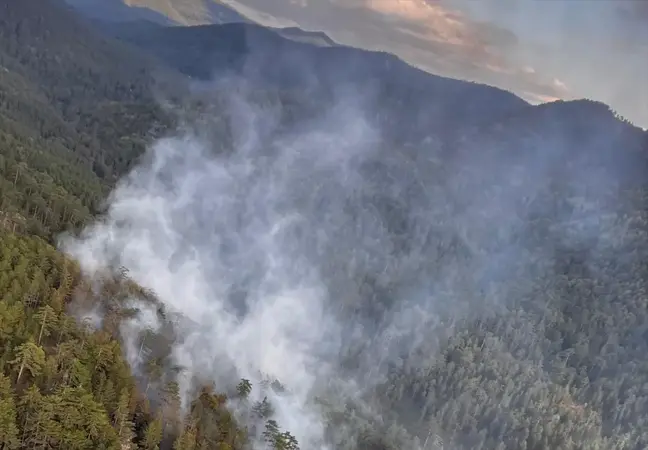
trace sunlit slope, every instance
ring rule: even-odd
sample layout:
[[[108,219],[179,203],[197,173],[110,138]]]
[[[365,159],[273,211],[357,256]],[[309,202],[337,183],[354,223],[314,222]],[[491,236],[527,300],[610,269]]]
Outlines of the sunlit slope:
[[[0,167],[3,177],[1,210],[13,216],[31,230],[44,236],[63,227],[69,221],[80,223],[96,210],[116,178],[143,150],[152,133],[167,120],[152,96],[156,86],[155,76],[163,74],[167,81],[173,79],[172,70],[165,70],[145,56],[119,42],[107,39],[93,30],[92,26],[59,2],[46,0],[25,0],[18,2],[4,2],[0,16],[0,129],[3,163]]]
[[[191,25],[234,22],[248,21],[245,17],[232,8],[216,0],[65,0],[71,5],[90,17],[107,21],[118,21],[149,20],[159,23],[164,23],[178,25]]]

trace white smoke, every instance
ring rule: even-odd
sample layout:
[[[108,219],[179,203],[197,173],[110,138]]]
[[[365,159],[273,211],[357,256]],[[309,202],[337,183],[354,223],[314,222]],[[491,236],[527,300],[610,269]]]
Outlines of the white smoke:
[[[107,214],[77,237],[64,239],[63,249],[78,260],[89,277],[111,267],[125,266],[134,282],[153,291],[169,313],[182,315],[189,325],[180,330],[173,356],[177,364],[184,368],[179,383],[185,402],[194,378],[224,380],[233,368],[237,377],[249,379],[257,387],[264,377],[279,380],[289,393],[271,398],[280,426],[294,434],[304,448],[324,447],[324,424],[310,404],[316,385],[327,381],[340,350],[339,327],[328,306],[328,291],[313,260],[332,237],[325,232],[340,217],[327,217],[324,203],[320,219],[330,222],[311,235],[313,221],[290,200],[322,189],[320,199],[342,204],[345,192],[359,188],[356,166],[364,154],[372,151],[378,136],[352,102],[343,102],[301,131],[274,141],[270,140],[274,119],[238,97],[229,101],[236,151],[220,155],[213,150],[217,145],[190,132],[158,141],[149,151],[148,160],[134,169],[111,193]],[[144,311],[121,326],[128,360],[137,372],[142,360],[137,337],[143,330],[159,328],[154,312],[147,305],[132,305]],[[235,291],[245,292],[244,296],[232,300]]]
[[[439,165],[441,147],[432,145],[424,150],[390,149],[372,123],[368,108],[356,97],[335,102],[317,115],[288,124],[275,107],[265,109],[239,93],[220,103],[218,114],[227,116],[227,132],[212,132],[220,118],[202,117],[196,131],[183,131],[155,143],[142,161],[111,193],[107,214],[76,238],[66,238],[61,245],[91,277],[109,268],[125,267],[133,281],[154,292],[169,314],[178,317],[173,362],[184,369],[177,378],[185,405],[197,379],[232,384],[245,377],[257,388],[267,379],[277,379],[285,388],[285,393],[253,391],[253,401],[269,395],[280,427],[293,433],[303,448],[329,448],[331,440],[349,446],[355,431],[346,422],[338,426],[332,440],[316,399],[334,391],[325,400],[345,410],[347,400],[381,426],[391,426],[371,400],[371,391],[385,380],[392,369],[414,364],[429,365],[432,355],[460,321],[491,314],[527,287],[508,283],[511,278],[528,279],[532,265],[542,272],[542,249],[529,250],[524,226],[530,214],[552,206],[530,207],[543,190],[556,162],[542,150],[511,162],[470,148]],[[139,315],[124,322],[121,329],[128,359],[137,374],[142,363],[140,333],[161,327],[149,305],[141,305]]]

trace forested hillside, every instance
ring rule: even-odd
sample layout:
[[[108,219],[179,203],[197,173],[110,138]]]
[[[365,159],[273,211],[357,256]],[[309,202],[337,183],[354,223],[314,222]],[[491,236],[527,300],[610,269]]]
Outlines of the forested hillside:
[[[392,56],[341,47],[322,47],[282,37],[280,33],[249,24],[173,28],[127,24],[96,27],[57,0],[0,0],[0,448],[154,450],[298,449],[297,431],[279,420],[270,399],[295,387],[278,380],[219,382],[213,372],[228,369],[229,359],[211,361],[212,372],[190,373],[191,393],[182,392],[188,369],[179,364],[175,349],[190,330],[177,306],[193,300],[193,272],[182,272],[186,278],[138,277],[137,267],[120,267],[120,256],[171,225],[183,244],[208,262],[229,267],[207,279],[215,284],[226,273],[228,303],[244,317],[252,315],[246,295],[264,267],[253,257],[267,248],[253,245],[263,219],[280,211],[296,211],[304,222],[281,237],[281,246],[297,266],[313,264],[328,292],[323,310],[338,324],[340,334],[321,336],[341,344],[335,356],[307,355],[336,369],[309,400],[324,425],[329,449],[642,450],[648,447],[648,297],[646,293],[648,238],[648,134],[620,119],[603,104],[590,101],[560,102],[534,107],[500,89],[427,75]],[[167,225],[151,220],[129,223],[140,241],[122,242],[118,225],[105,243],[117,247],[113,270],[88,279],[81,264],[56,249],[60,232],[87,229],[105,210],[102,205],[118,180],[136,166],[141,190],[129,191],[127,178],[116,195],[147,202],[168,185],[178,216]],[[191,141],[161,169],[140,155],[160,136],[175,134],[178,124],[206,140],[208,159],[191,159]],[[353,150],[344,139],[364,126],[381,131],[351,175],[339,163]],[[231,101],[237,91],[258,117],[271,117],[272,126],[258,119],[254,152],[241,143],[241,105]],[[354,97],[365,124],[335,106],[340,100]],[[180,300],[152,290],[168,283],[179,285]],[[293,315],[299,319],[299,307],[262,325],[279,327]],[[204,336],[198,355],[226,344]],[[352,380],[354,389],[337,389],[334,383]],[[238,176],[213,181],[225,168]],[[299,356],[297,348],[270,357]],[[252,160],[237,159],[242,146]]]
[[[154,74],[166,75],[140,55],[93,33],[88,25],[57,2],[33,0],[14,2],[7,0],[1,4],[0,25],[0,133],[3,148],[1,169],[2,199],[1,212],[15,225],[42,236],[64,229],[66,223],[80,224],[96,211],[108,188],[142,151],[152,132],[169,122],[153,98],[156,86]]]
[[[78,266],[41,239],[2,231],[0,237],[2,252],[0,259],[0,288],[3,294],[0,304],[0,341],[3,351],[0,361],[0,443],[4,449],[43,448],[78,449],[157,449],[160,445],[177,450],[212,448],[237,448],[243,435],[225,408],[225,397],[206,385],[190,407],[186,417],[181,416],[177,384],[157,372],[158,368],[151,362],[151,383],[155,380],[156,386],[139,389],[123,356],[120,343],[115,339],[120,322],[136,312],[123,303],[125,298],[144,294],[136,285],[117,281],[104,285],[105,292],[98,293],[81,279]],[[70,302],[73,298],[77,307],[86,302],[96,303],[103,296],[110,299],[111,314],[105,315],[99,329],[91,316],[75,316],[70,309]],[[145,394],[154,391],[157,403],[153,409]],[[133,440],[140,443],[139,448],[133,444]]]
[[[163,83],[174,78],[173,72],[150,63],[146,57],[94,33],[88,24],[57,2],[34,0],[19,1],[7,0],[0,2],[0,344],[0,447],[4,449],[41,448],[78,449],[156,449],[163,442],[177,449],[228,448],[240,440],[239,431],[224,408],[224,398],[206,384],[186,417],[180,417],[172,382],[148,389],[137,385],[117,340],[120,314],[133,314],[123,307],[110,318],[106,315],[99,329],[89,318],[74,313],[71,302],[90,302],[95,309],[102,296],[82,280],[78,266],[50,245],[58,232],[80,228],[100,208],[116,178],[130,166],[155,134],[169,124],[169,118],[153,98],[160,85],[153,77],[160,75]],[[144,394],[146,390],[169,405],[163,414],[159,407],[152,408]]]
[[[395,56],[381,52],[373,52],[342,46],[319,46],[293,40],[288,33],[262,27],[256,24],[230,23],[231,24],[188,27],[136,26],[125,24],[108,28],[109,33],[154,55],[181,72],[200,80],[218,79],[234,75],[267,89],[295,92],[304,98],[299,103],[310,102],[322,109],[334,94],[361,96],[371,102],[366,108],[375,112],[375,119],[400,143],[420,140],[431,135],[438,135],[445,140],[451,134],[499,116],[527,108],[528,104],[512,93],[488,86],[432,75],[408,65]]]

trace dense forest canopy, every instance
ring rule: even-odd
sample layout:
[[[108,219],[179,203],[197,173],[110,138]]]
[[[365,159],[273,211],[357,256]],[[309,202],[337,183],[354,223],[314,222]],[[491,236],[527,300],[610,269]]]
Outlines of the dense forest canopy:
[[[0,448],[149,450],[346,448],[353,449],[642,450],[648,447],[648,324],[647,267],[648,134],[617,117],[606,105],[587,100],[532,106],[506,91],[426,74],[389,55],[336,46],[313,46],[252,24],[190,27],[92,22],[58,0],[0,1]]]

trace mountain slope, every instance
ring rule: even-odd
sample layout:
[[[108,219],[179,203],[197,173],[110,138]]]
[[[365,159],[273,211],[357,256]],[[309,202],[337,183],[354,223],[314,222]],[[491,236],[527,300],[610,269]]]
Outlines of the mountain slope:
[[[160,26],[143,31],[122,29],[120,38],[149,51],[186,74],[205,80],[231,77],[284,98],[291,94],[297,103],[296,124],[263,136],[263,146],[273,149],[288,140],[282,132],[300,134],[301,108],[310,102],[321,111],[338,101],[336,90],[365,99],[360,114],[380,131],[381,141],[357,174],[362,181],[348,193],[336,171],[319,173],[317,154],[331,150],[314,142],[306,162],[296,168],[278,161],[275,167],[291,167],[273,179],[273,160],[259,148],[260,168],[236,190],[242,210],[233,209],[232,217],[245,217],[251,203],[262,211],[271,200],[254,198],[255,186],[264,194],[264,167],[270,167],[269,184],[279,179],[289,187],[277,201],[284,208],[294,207],[305,220],[287,242],[318,269],[329,292],[331,305],[346,337],[360,324],[366,330],[339,363],[339,372],[365,386],[372,386],[371,374],[384,370],[388,379],[357,398],[339,400],[348,408],[341,412],[331,405],[331,437],[343,440],[338,429],[356,429],[359,448],[409,448],[412,435],[430,448],[485,449],[644,449],[648,442],[643,426],[648,420],[641,407],[648,397],[632,387],[645,385],[645,324],[647,320],[644,287],[648,276],[641,255],[648,250],[647,208],[648,134],[618,119],[605,105],[590,101],[559,102],[531,107],[510,94],[488,87],[436,77],[414,70],[391,56],[341,47],[320,48],[288,41],[270,30],[252,26],[230,25],[167,29]],[[200,212],[224,203],[208,182],[198,190],[192,180],[210,178],[199,170],[186,174]],[[200,240],[218,239],[186,223],[180,232],[201,253]],[[183,186],[183,174],[174,168],[159,175]],[[394,317],[419,325],[410,331],[392,328]],[[218,81],[199,90],[206,104]],[[381,412],[380,418],[362,415],[367,403]],[[315,252],[311,243],[313,236],[326,236]],[[203,259],[219,261],[208,248]],[[374,355],[385,355],[384,368],[380,367]],[[336,122],[335,132],[345,136],[343,124]],[[247,268],[241,267],[241,277],[249,283]],[[214,218],[226,231],[229,221]],[[193,210],[188,206],[178,214],[190,215]],[[343,442],[355,449],[352,438]],[[367,234],[379,244],[367,243]],[[229,185],[218,187],[227,195]]]
[[[91,26],[57,2],[46,0],[0,1],[0,417],[0,449],[24,448],[134,450],[141,448],[238,448],[244,435],[225,406],[226,397],[207,383],[202,386],[187,411],[188,427],[179,416],[179,391],[177,383],[159,372],[167,362],[169,349],[161,339],[148,337],[139,348],[150,356],[150,383],[143,385],[125,359],[120,329],[139,312],[130,307],[127,300],[145,296],[154,315],[159,306],[152,295],[122,276],[106,276],[101,292],[81,274],[80,267],[44,240],[55,241],[61,231],[78,231],[99,209],[117,175],[135,161],[158,124],[166,119],[152,98],[156,88],[152,75],[160,68],[147,63],[147,57],[93,32]],[[148,392],[171,407],[162,413]],[[164,72],[166,81],[177,76],[170,70]]]
[[[88,17],[113,22],[118,22],[138,20],[147,20],[162,24],[187,25],[193,25],[211,23],[216,24],[234,22],[250,22],[247,18],[232,8],[216,0],[64,0],[69,4]]]
[[[6,89],[5,94],[11,96],[21,95],[39,98],[49,106],[49,114],[58,114],[63,121],[73,128],[87,115],[91,116],[112,102],[135,106],[139,103],[151,103],[153,96],[155,66],[140,55],[115,42],[110,42],[91,31],[89,27],[68,10],[51,1],[26,0],[14,5],[5,4],[0,22],[0,63],[4,69],[3,82],[21,79],[23,89]],[[34,104],[30,98],[27,103]]]
[[[317,46],[330,47],[339,45],[324,32],[306,31],[296,27],[289,27],[285,28],[273,28],[278,34],[287,39]]]
[[[165,79],[173,79],[172,71],[161,72],[145,57],[117,42],[110,41],[94,32],[84,21],[59,3],[46,0],[27,0],[19,2],[2,1],[0,19],[0,133],[4,135],[5,154],[2,210],[16,214],[45,234],[67,222],[70,211],[75,211],[77,221],[87,220],[90,211],[96,211],[115,176],[125,169],[136,156],[142,152],[151,130],[166,120],[153,98],[157,75],[164,73]],[[74,207],[54,206],[48,194],[52,181]],[[22,182],[30,182],[31,200],[14,189]],[[63,220],[58,219],[51,209],[65,211]]]
[[[235,74],[257,85],[288,91],[307,93],[313,104],[324,102],[334,93],[350,88],[352,95],[369,99],[376,104],[368,107],[383,115],[384,128],[391,132],[396,140],[419,140],[439,132],[466,128],[487,120],[528,107],[527,103],[509,92],[482,85],[436,76],[412,67],[393,55],[341,46],[322,46],[298,41],[284,37],[285,30],[274,30],[251,24],[227,24],[190,27],[137,27],[125,25],[113,29],[114,34],[125,41],[157,56],[169,65],[194,78],[207,80]]]
[[[218,209],[222,204],[242,206],[207,220],[210,225],[236,237],[252,205],[271,216],[273,200],[305,219],[282,243],[315,266],[330,294],[328,308],[338,312],[343,336],[352,336],[359,323],[365,331],[339,362],[339,372],[369,388],[361,398],[342,398],[343,411],[337,410],[331,393],[331,436],[354,448],[389,449],[416,447],[411,435],[431,448],[483,449],[644,449],[648,443],[643,408],[647,396],[634,387],[646,384],[646,270],[642,255],[648,250],[647,206],[648,134],[618,119],[606,105],[586,100],[533,106],[494,88],[431,76],[407,66],[391,56],[345,48],[318,48],[285,40],[272,31],[252,26],[230,25],[167,29],[160,26],[143,31],[122,28],[121,38],[151,52],[188,75],[205,80],[233,77],[236,81],[221,87],[244,85],[275,93],[282,100],[290,96],[299,109],[286,129],[264,134],[257,162],[253,157],[241,172],[243,185],[211,187],[210,173],[199,168],[184,174],[175,163],[158,176],[173,179],[181,193],[184,175],[197,206],[182,203],[180,218]],[[320,114],[337,101],[336,90],[365,99],[357,113],[380,130],[381,142],[355,174],[361,181],[346,192],[343,177],[335,170],[320,169],[318,155],[332,150],[304,137],[304,165],[271,158],[294,133],[300,138],[301,113],[310,102]],[[177,232],[206,260],[230,267],[201,242],[219,241],[220,237],[184,221]],[[198,83],[202,101],[209,104],[220,83]],[[288,186],[279,199],[253,196],[276,184]],[[224,103],[214,103],[214,115],[231,116]],[[393,317],[419,326],[394,330]],[[238,268],[244,285],[254,276],[247,266]],[[371,374],[383,371],[387,380],[373,387]],[[379,419],[363,412],[367,403],[381,412]],[[346,137],[344,123],[334,122],[333,133]],[[235,231],[228,230],[228,217],[237,217]],[[342,430],[361,430],[345,441]],[[209,165],[189,158],[188,167]],[[313,236],[324,236],[313,251]],[[383,368],[375,359],[386,354]],[[226,273],[239,282],[237,270]]]
[[[66,0],[67,3],[85,16],[94,19],[113,22],[124,22],[142,20],[150,21],[155,23],[172,25],[176,22],[163,13],[150,8],[127,4],[122,0]]]

